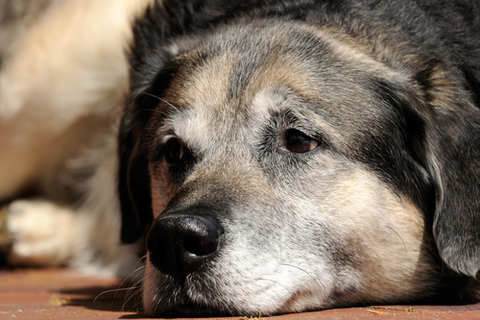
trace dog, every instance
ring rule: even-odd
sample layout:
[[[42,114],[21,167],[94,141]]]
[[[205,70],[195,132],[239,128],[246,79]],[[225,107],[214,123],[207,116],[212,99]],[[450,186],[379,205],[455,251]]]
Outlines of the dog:
[[[19,7],[14,1],[3,3],[0,86],[0,195],[7,200],[6,225],[12,238],[7,260],[12,264],[67,265],[98,274],[128,276],[138,263],[136,252],[144,253],[143,302],[146,315],[162,317],[277,314],[368,304],[417,303],[464,303],[478,301],[480,257],[480,160],[480,6],[476,1],[290,0],[227,1],[223,0],[102,1],[86,0],[25,2]],[[18,199],[26,191],[42,198]]]

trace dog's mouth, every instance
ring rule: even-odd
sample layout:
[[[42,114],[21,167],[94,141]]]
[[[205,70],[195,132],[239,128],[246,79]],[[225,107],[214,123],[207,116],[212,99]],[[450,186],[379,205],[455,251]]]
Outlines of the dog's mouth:
[[[177,290],[174,301],[170,300],[163,301],[156,305],[153,312],[147,312],[147,315],[156,317],[169,318],[183,318],[206,317],[224,317],[233,316],[234,314],[223,309],[217,306],[197,302],[191,299],[185,292],[185,288],[182,288],[180,294]]]
[[[232,314],[209,306],[199,304],[192,301],[187,297],[183,302],[173,305],[167,307],[154,316],[159,316],[165,318],[177,318],[182,317],[186,318],[201,317],[225,317],[232,316]]]
[[[238,310],[234,310],[232,306],[226,305],[218,300],[217,292],[213,292],[206,288],[205,281],[211,277],[200,270],[188,275],[182,282],[172,276],[164,273],[158,270],[154,271],[155,276],[147,276],[147,279],[157,278],[155,281],[144,287],[144,301],[145,315],[150,317],[173,318],[219,317],[226,317],[238,314]]]

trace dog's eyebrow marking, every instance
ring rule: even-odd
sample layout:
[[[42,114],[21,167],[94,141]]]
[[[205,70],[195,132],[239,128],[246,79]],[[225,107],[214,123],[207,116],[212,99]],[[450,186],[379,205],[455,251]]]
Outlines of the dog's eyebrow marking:
[[[321,135],[329,145],[331,144],[334,148],[340,151],[345,151],[346,145],[346,139],[341,133],[340,128],[336,127],[333,123],[329,122],[325,115],[323,115],[319,106],[314,106],[309,102],[297,99],[294,99],[295,95],[291,94],[291,90],[287,88],[270,88],[259,91],[255,94],[252,100],[250,108],[247,111],[252,119],[257,122],[265,124],[268,123],[275,117],[275,122],[288,122],[287,125],[294,122],[298,125],[290,127],[293,129],[303,130],[307,133],[313,136]],[[265,126],[259,125],[254,125],[251,127],[260,128]],[[291,118],[290,122],[287,118],[287,112]],[[297,108],[291,108],[294,104]]]

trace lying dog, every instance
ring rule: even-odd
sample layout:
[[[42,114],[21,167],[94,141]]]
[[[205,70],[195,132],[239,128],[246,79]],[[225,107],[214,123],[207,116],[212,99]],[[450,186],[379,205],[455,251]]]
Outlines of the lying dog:
[[[147,316],[231,315],[272,314],[354,305],[409,302],[465,302],[478,300],[480,225],[479,203],[480,145],[480,6],[474,1],[239,1],[108,1],[52,2],[33,23],[25,13],[18,28],[9,21],[0,38],[15,32],[24,36],[10,41],[3,53],[0,90],[2,197],[10,197],[29,186],[36,186],[46,200],[18,201],[11,203],[6,222],[14,237],[9,259],[14,263],[65,263],[79,267],[128,274],[137,260],[132,256],[136,246],[145,243],[146,251],[143,300]],[[132,246],[115,245],[120,231],[116,190],[117,179],[122,218],[121,239]],[[129,42],[130,88],[126,88],[126,61],[121,48]],[[42,43],[38,57],[29,50],[28,43]],[[129,91],[121,114],[123,93]],[[76,203],[63,208],[57,203]],[[45,223],[45,215],[56,222]]]

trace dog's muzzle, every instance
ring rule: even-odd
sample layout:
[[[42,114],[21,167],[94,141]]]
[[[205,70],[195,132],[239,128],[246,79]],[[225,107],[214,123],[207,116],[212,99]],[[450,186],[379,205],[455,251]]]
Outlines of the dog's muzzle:
[[[213,258],[219,249],[220,239],[223,231],[219,223],[212,217],[201,215],[196,215],[194,210],[181,210],[183,211],[173,213],[163,214],[154,221],[147,238],[147,246],[152,264],[163,273],[172,276],[178,283],[183,283],[188,275],[196,271],[207,261]]]

